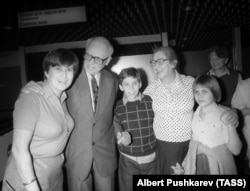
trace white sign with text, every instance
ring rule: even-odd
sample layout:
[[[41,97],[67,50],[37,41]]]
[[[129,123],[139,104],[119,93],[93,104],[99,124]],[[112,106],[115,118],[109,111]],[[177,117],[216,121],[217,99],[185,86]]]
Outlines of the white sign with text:
[[[82,22],[86,21],[86,13],[85,6],[79,6],[77,7],[62,8],[54,9],[42,10],[38,11],[24,12],[18,13],[18,24],[19,28],[34,27],[48,25],[60,24],[69,23]]]

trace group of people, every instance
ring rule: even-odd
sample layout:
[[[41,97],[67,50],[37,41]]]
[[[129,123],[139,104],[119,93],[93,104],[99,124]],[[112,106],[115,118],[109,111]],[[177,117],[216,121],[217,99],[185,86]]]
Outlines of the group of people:
[[[227,58],[218,47],[212,50],[209,57],[212,68],[209,72],[196,78],[180,74],[177,70],[178,61],[176,53],[171,47],[161,47],[154,50],[150,63],[158,79],[150,83],[144,92],[140,92],[142,82],[139,71],[134,68],[124,68],[117,77],[105,68],[112,58],[113,48],[109,41],[103,37],[95,37],[87,40],[85,52],[83,56],[83,71],[78,71],[79,60],[71,50],[60,48],[49,52],[43,60],[44,82],[29,82],[23,89],[15,104],[12,152],[7,163],[2,190],[53,191],[63,190],[63,175],[62,166],[66,167],[67,182],[68,190],[73,191],[111,191],[115,189],[116,170],[118,165],[118,177],[120,191],[132,191],[132,179],[134,174],[174,174],[179,170],[186,174],[237,174],[233,156],[241,151],[242,144],[237,132],[238,118],[235,110],[218,104],[226,91],[227,99],[231,99],[240,79],[239,74],[226,68]],[[121,100],[115,100],[119,89],[124,92]],[[220,83],[231,83],[231,79],[235,80],[235,85],[229,84],[222,87]],[[198,106],[194,114],[194,99]],[[117,157],[117,147],[119,155],[119,164]],[[214,76],[219,77],[222,81],[217,80]],[[245,109],[245,105],[238,108]],[[249,110],[244,111],[249,114]]]

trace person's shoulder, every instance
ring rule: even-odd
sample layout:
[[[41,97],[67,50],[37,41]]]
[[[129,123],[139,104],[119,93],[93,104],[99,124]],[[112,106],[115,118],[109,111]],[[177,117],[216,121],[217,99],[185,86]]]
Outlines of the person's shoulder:
[[[102,74],[103,75],[106,77],[111,78],[115,80],[117,80],[117,78],[115,74],[111,71],[106,69],[103,69]]]
[[[184,83],[189,84],[193,84],[194,80],[195,80],[193,76],[187,75],[185,75],[181,74],[180,77]]]
[[[155,79],[151,81],[148,85],[148,87],[158,87],[160,83],[160,80],[159,79]]]
[[[118,101],[117,99],[115,106],[116,108],[120,107],[124,105],[123,103],[123,99],[119,99]]]
[[[42,81],[37,82],[31,81],[29,82],[21,89],[19,97],[27,97],[31,98],[40,97],[45,95],[46,89],[48,89],[48,85],[46,84]]]
[[[231,69],[228,69],[231,75],[238,75],[236,76],[241,75],[242,75],[240,71]]]
[[[249,86],[250,84],[250,78],[249,78],[242,80],[242,83]]]
[[[120,99],[116,102],[114,112],[115,115],[118,115],[125,112],[123,111],[126,111],[125,106],[123,103],[123,99]]]
[[[211,69],[209,69],[204,71],[199,75],[210,75],[211,71]]]
[[[244,88],[249,89],[250,87],[250,78],[246,78],[248,79],[241,80],[238,82],[238,86],[241,88],[243,88],[246,89]]]
[[[154,79],[156,80],[151,81],[143,92],[144,95],[148,95],[153,96],[157,90],[161,85],[161,83],[159,79]]]
[[[194,81],[194,77],[189,75],[186,75],[186,79],[189,81],[193,82]]]
[[[41,101],[42,97],[45,97],[40,93],[39,93],[31,91],[32,92],[26,93],[21,93],[17,99],[16,102],[17,103],[29,104],[28,105],[34,104],[36,105],[39,101],[40,99]]]
[[[214,113],[215,115],[216,113],[215,112],[219,113],[217,114],[220,115],[221,115],[225,112],[230,110],[230,107],[225,106],[220,104],[218,104]]]
[[[18,98],[21,99],[33,98],[38,97],[38,94],[35,92],[31,91],[27,93],[21,93]]]
[[[152,102],[152,98],[148,95],[143,94],[142,100],[148,101]]]

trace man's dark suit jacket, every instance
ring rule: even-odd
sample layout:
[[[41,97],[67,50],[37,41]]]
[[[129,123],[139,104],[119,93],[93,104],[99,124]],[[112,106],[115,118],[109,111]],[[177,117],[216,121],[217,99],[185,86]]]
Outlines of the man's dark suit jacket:
[[[104,176],[107,176],[114,172],[117,167],[117,155],[113,123],[113,110],[116,99],[118,88],[118,82],[115,76],[109,71],[104,68],[101,72],[99,85],[98,100],[96,111],[94,114],[92,107],[92,103],[89,85],[86,73],[83,67],[82,73],[78,77],[73,85],[69,90],[67,103],[69,111],[74,120],[75,125],[66,150],[66,161],[67,173],[75,176],[81,180],[86,179],[90,172],[93,160],[100,174]]]

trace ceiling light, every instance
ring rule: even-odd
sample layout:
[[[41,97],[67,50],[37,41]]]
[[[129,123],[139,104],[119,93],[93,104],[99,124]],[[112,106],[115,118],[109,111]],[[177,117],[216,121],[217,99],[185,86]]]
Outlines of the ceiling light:
[[[12,30],[14,28],[11,26],[7,25],[2,27],[4,28],[2,29],[7,30]]]
[[[189,11],[190,11],[194,8],[191,6],[186,6],[183,10],[188,12]]]

